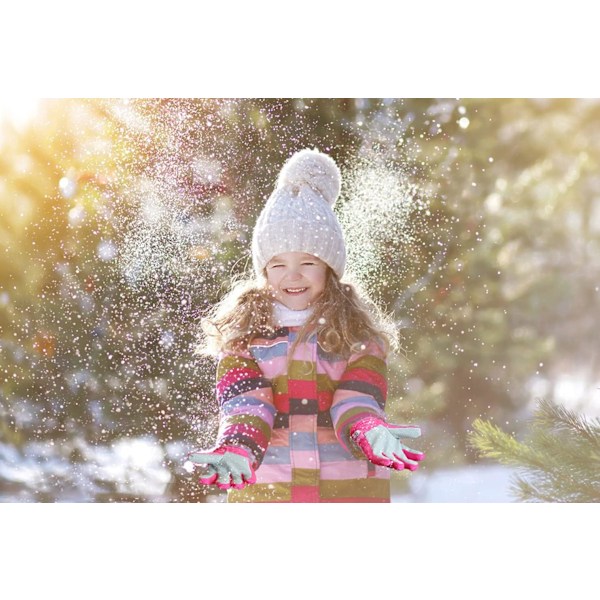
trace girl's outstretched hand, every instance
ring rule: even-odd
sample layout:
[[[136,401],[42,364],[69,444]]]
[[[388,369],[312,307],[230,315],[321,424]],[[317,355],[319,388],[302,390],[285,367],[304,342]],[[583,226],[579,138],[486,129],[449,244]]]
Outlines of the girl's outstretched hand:
[[[424,453],[412,449],[404,445],[403,438],[415,439],[421,435],[421,431],[419,427],[391,425],[376,416],[363,418],[350,428],[350,435],[353,440],[361,449],[369,460],[376,465],[384,466],[399,470],[408,469],[412,471],[417,470],[419,461],[424,459]]]
[[[225,490],[230,488],[241,489],[256,481],[256,476],[249,453],[241,447],[235,446],[224,446],[213,450],[195,450],[188,454],[184,467],[188,472],[192,472],[195,467],[202,467],[203,471],[199,481],[207,485],[215,484],[221,489]]]

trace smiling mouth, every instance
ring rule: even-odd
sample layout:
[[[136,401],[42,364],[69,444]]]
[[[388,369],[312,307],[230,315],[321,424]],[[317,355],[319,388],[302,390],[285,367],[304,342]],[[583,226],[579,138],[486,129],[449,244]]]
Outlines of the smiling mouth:
[[[294,295],[298,295],[304,292],[309,288],[289,288],[283,289],[286,293]]]

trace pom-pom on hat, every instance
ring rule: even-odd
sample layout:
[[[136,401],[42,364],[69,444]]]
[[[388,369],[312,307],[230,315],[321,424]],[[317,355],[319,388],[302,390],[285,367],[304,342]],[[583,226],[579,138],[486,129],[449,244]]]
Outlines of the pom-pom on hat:
[[[318,257],[332,268],[340,279],[343,275],[346,259],[345,245],[340,223],[332,210],[341,190],[341,174],[334,160],[329,156],[316,150],[305,149],[294,154],[284,165],[278,177],[275,189],[267,201],[255,225],[252,241],[252,254],[255,273],[260,274],[271,259],[276,255],[287,252],[304,252]]]

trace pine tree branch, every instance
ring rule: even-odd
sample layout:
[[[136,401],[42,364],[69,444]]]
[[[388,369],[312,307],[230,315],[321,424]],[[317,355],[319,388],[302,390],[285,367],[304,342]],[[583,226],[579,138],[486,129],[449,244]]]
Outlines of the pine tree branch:
[[[470,445],[476,449],[484,456],[495,459],[503,464],[515,466],[522,466],[524,462],[533,467],[544,468],[547,461],[534,450],[504,432],[497,426],[481,419],[476,419],[472,425],[473,431],[468,434],[468,440]]]
[[[473,430],[469,435],[469,441],[482,455],[495,459],[504,464],[517,467],[525,473],[515,478],[512,489],[514,494],[522,501],[567,502],[600,502],[600,452],[597,443],[600,438],[600,422],[577,415],[565,408],[543,401],[534,415],[529,438],[526,443],[521,443],[491,423],[478,419],[473,424]]]
[[[525,502],[555,502],[557,499],[553,495],[549,495],[539,487],[526,480],[521,477],[516,477],[511,489],[513,493],[517,498],[519,500]]]
[[[549,431],[576,433],[582,436],[600,450],[600,419],[589,419],[583,415],[579,415],[561,405],[556,404],[547,399],[540,399],[538,402],[538,409],[535,416],[535,424]]]
[[[589,471],[591,463],[597,462],[600,471],[600,462],[590,449],[588,444],[572,432],[550,433],[537,426],[532,429],[532,434],[528,443],[532,447],[547,458],[547,463],[554,468],[561,466],[570,471]]]

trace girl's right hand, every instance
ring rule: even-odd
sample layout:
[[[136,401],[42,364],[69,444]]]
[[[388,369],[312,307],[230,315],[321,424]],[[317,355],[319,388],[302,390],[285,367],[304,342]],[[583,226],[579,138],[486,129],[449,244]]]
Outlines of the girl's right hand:
[[[214,484],[224,491],[231,488],[242,489],[249,484],[255,483],[256,477],[250,454],[244,449],[238,446],[224,446],[211,450],[195,450],[189,453],[183,466],[189,472],[193,472],[196,467],[202,467],[202,473],[199,482],[208,485]]]

